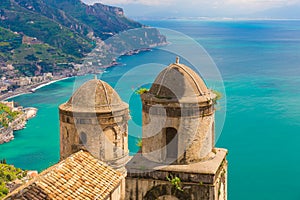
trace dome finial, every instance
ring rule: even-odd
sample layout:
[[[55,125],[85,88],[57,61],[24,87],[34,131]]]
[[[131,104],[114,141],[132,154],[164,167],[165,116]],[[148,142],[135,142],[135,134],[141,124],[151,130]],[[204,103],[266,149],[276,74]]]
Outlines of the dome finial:
[[[179,61],[180,59],[178,55],[176,58],[176,64],[179,64]]]
[[[94,78],[96,81],[97,79],[97,75],[95,73]]]

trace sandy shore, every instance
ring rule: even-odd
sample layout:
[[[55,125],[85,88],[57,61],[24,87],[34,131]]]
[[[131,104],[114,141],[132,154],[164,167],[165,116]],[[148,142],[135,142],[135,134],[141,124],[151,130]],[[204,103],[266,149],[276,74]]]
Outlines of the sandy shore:
[[[19,90],[14,90],[16,91],[6,93],[2,95],[0,95],[0,101],[6,100],[22,95],[34,92],[39,89],[46,86],[56,82],[64,80],[73,77],[61,77],[63,78],[58,78],[54,80],[50,81],[46,81],[29,86],[27,88],[23,88]]]
[[[61,78],[56,80],[49,81],[51,82],[44,83],[38,86],[31,89],[31,91],[35,91],[46,86],[59,81],[65,80],[70,78],[72,77],[63,77],[65,78]]]
[[[16,93],[13,92],[13,95],[7,95],[9,96],[4,98],[6,99],[2,99],[2,95],[0,98],[0,101],[7,100],[11,98],[12,98],[26,94],[30,93],[30,92]]]

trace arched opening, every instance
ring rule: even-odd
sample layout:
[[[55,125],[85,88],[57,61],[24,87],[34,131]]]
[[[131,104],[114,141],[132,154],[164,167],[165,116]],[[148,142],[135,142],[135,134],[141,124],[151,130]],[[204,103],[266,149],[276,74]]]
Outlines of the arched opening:
[[[122,157],[124,155],[124,151],[125,147],[124,149],[125,139],[125,133],[122,133],[121,144],[121,155]]]
[[[188,191],[180,191],[170,184],[165,184],[167,185],[157,185],[152,188],[149,190],[147,192],[143,198],[143,200],[191,200],[191,196]]]
[[[178,139],[177,130],[175,128],[169,127],[167,128],[165,128],[165,134],[166,142],[165,140],[166,148],[166,158],[176,159],[178,155]]]
[[[69,138],[69,133],[67,127],[64,127],[63,138],[63,139],[67,141]]]
[[[110,160],[114,159],[117,155],[117,141],[118,137],[117,133],[114,128],[110,127],[109,127],[105,129],[104,130],[105,137],[104,148],[105,153],[104,151],[105,158],[106,160]]]
[[[113,134],[115,134],[114,137],[115,138],[113,144],[114,142],[113,153],[114,153],[114,157],[118,157],[118,136],[116,132]]]
[[[79,138],[79,144],[84,145],[86,145],[87,141],[87,134],[83,132],[81,132]]]

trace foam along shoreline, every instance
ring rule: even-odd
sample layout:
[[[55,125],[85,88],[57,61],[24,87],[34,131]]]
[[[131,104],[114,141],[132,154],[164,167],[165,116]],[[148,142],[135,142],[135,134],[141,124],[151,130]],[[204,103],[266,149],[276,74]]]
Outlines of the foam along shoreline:
[[[2,100],[5,101],[12,99],[10,98],[12,98],[20,96],[25,94],[29,94],[31,92],[23,92],[21,93],[17,93],[13,95],[7,97]],[[2,101],[1,98],[0,100]]]
[[[41,88],[56,82],[64,80],[69,78],[73,78],[71,77],[62,77],[64,78],[59,78],[51,81],[49,82],[39,83],[34,86],[31,86],[33,87],[27,89],[27,90],[20,91],[16,91],[9,93],[4,94],[7,95],[2,99],[1,97],[0,100],[10,100],[12,98],[26,94],[29,94],[36,91],[37,90]]]
[[[72,77],[65,77],[63,78],[62,78],[55,80],[45,83],[42,84],[37,86],[37,87],[31,89],[31,92],[34,92],[39,89],[54,83],[60,81],[71,78]]]

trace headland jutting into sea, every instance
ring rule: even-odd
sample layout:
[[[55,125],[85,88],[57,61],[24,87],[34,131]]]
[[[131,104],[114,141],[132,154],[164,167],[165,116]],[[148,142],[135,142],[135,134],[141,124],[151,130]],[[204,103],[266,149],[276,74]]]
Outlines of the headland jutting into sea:
[[[15,104],[14,101],[9,101],[11,102],[5,101],[0,101],[1,109],[1,116],[0,141],[0,145],[4,143],[8,142],[14,139],[14,131],[17,131],[22,129],[26,127],[26,122],[30,119],[36,116],[37,110],[36,108],[30,107],[24,108],[21,106]]]

